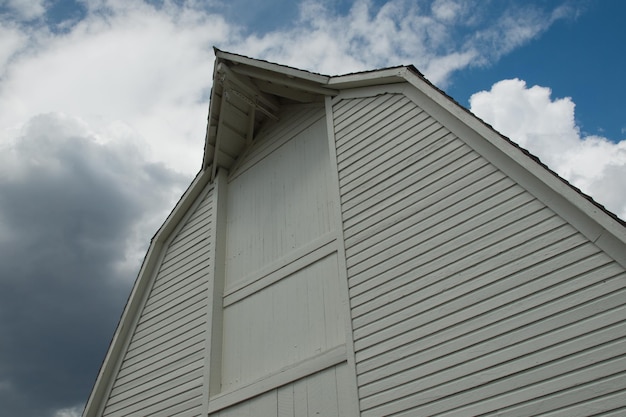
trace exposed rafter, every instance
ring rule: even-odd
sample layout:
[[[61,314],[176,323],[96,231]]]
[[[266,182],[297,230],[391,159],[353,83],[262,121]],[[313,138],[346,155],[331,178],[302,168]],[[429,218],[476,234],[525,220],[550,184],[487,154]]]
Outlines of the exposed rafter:
[[[243,64],[248,66],[257,67],[284,75],[288,77],[301,79],[322,85],[327,84],[331,77],[327,75],[318,74],[296,68],[247,57],[242,55],[231,53],[214,48],[215,52],[216,58],[222,61],[229,61],[238,64]]]
[[[233,92],[265,114],[273,119],[278,120],[278,116],[275,114],[279,111],[279,106],[275,101],[268,97],[252,84],[243,80],[239,77],[224,63],[218,64],[217,72],[220,76],[220,81],[223,85],[225,90]]]
[[[326,87],[330,77],[297,69],[264,62],[216,50],[217,60],[214,70],[214,83],[212,93],[210,114],[207,130],[203,168],[211,171],[211,179],[215,178],[219,167],[230,169],[247,147],[251,145],[257,130],[267,119],[278,120],[281,105],[290,102],[310,103],[323,101],[324,97],[337,95],[340,91]]]
[[[306,81],[279,75],[262,69],[241,65],[236,65],[231,69],[235,72],[252,78],[261,80],[292,88],[310,93],[332,96],[338,95],[339,91],[334,89],[323,87],[318,84],[311,83]]]

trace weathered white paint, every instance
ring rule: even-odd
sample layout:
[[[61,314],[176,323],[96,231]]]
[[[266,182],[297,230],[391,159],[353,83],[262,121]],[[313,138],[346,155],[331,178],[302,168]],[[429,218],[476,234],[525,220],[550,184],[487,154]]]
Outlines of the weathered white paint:
[[[245,413],[252,397],[262,405],[267,392],[289,384],[307,385],[317,381],[319,373],[346,361],[346,309],[341,297],[340,282],[337,234],[337,193],[332,193],[331,161],[324,105],[319,104],[283,106],[279,122],[270,122],[261,130],[251,146],[233,167],[228,181],[226,226],[224,239],[225,249],[221,348],[220,391],[211,392],[208,410],[230,413]],[[254,406],[256,415],[264,416],[263,406]],[[336,381],[328,387],[337,395]],[[355,392],[350,397],[353,405],[357,396]]]
[[[607,411],[623,407],[623,399],[617,393],[626,389],[625,343],[626,277],[624,269],[574,228],[401,93],[369,97],[335,100],[335,127],[343,219],[361,410],[363,416],[398,415],[530,415],[553,412],[557,415],[584,415],[590,410]]]
[[[227,307],[281,280],[287,276],[291,275],[319,260],[337,251],[337,240],[334,233],[329,233],[318,238],[278,259],[266,266],[241,279],[238,284],[230,287],[223,295],[223,306]]]
[[[345,362],[318,372],[306,378],[302,378],[286,384],[224,410],[209,415],[213,417],[318,417],[322,416],[329,417],[354,417],[352,398],[345,393],[345,388],[349,383],[350,375]]]
[[[343,321],[340,306],[337,273],[337,261],[336,254],[332,254],[224,309],[224,325],[222,371],[222,388],[228,390],[273,372],[289,364],[297,362],[343,344],[345,340]]]
[[[267,392],[298,380],[305,379],[322,370],[330,368],[346,361],[346,350],[344,345],[340,345],[299,362],[290,364],[271,373],[266,374],[262,377],[245,385],[239,386],[236,390],[228,391],[212,396],[209,409],[209,413],[227,408],[240,403]],[[356,394],[351,397],[355,401]],[[347,380],[343,382],[349,383],[351,381]]]
[[[306,106],[311,125],[297,123],[299,119],[291,119],[289,114],[280,117],[286,120],[278,125],[279,132],[270,131],[266,141],[271,153],[265,154],[262,149],[255,150],[254,155],[261,153],[264,157],[254,163],[251,167],[244,166],[233,173],[234,177],[229,183],[226,249],[226,290],[237,284],[254,272],[331,231],[334,227],[333,214],[329,202],[329,160],[323,108]],[[286,142],[280,141],[283,131],[286,135]],[[279,147],[271,146],[278,141]]]
[[[206,314],[207,308],[207,291],[210,239],[208,231],[211,227],[213,203],[211,189],[204,194],[166,246],[161,264],[136,326],[103,412],[103,416],[148,415],[163,415],[200,416],[202,403],[205,347],[205,340],[207,332]]]

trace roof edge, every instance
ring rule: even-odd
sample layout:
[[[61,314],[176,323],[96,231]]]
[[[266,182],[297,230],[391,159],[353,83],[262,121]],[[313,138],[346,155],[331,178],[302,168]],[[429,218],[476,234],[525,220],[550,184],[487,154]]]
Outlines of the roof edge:
[[[575,187],[540,161],[540,159],[507,137],[503,135],[434,85],[413,67],[407,67],[406,80],[420,92],[426,96],[453,117],[485,139],[488,143],[528,172],[539,181],[578,210],[601,229],[587,236],[595,244],[603,240],[610,240],[609,235],[626,246],[626,222],[597,202],[591,197]],[[626,268],[626,253],[613,252],[611,256]]]
[[[183,194],[162,225],[153,237],[143,261],[114,333],[82,414],[83,417],[98,417],[101,413],[107,397],[110,392],[114,380],[113,375],[118,369],[135,326],[135,321],[138,312],[143,305],[146,291],[149,291],[149,284],[159,261],[161,253],[165,243],[201,193],[210,182],[210,170],[201,170]]]
[[[333,88],[339,90],[375,85],[398,83],[406,81],[407,73],[410,67],[404,66],[398,66],[396,67],[392,67],[368,71],[357,72],[348,74],[332,76],[329,80],[328,86]]]
[[[291,78],[297,78],[321,84],[327,84],[330,76],[312,72],[285,65],[274,63],[264,60],[256,59],[233,53],[220,50],[216,46],[214,49],[216,59],[220,59],[242,64],[248,65],[270,71],[279,73],[287,76]]]

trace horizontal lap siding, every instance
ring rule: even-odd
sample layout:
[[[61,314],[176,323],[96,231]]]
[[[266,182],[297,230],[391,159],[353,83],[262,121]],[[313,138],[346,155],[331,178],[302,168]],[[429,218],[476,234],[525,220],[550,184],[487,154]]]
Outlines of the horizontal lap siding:
[[[497,169],[400,93],[380,96],[340,101],[334,105],[336,144],[360,402],[362,416],[401,415],[467,416],[472,415],[525,416],[529,415],[574,416],[621,409],[625,406],[626,372],[626,274],[622,268],[547,207]]]
[[[173,416],[199,416],[202,399],[202,392],[205,337],[207,329],[206,319],[210,241],[213,202],[212,193],[209,192],[168,245],[157,275],[135,330],[104,411],[104,416],[116,417],[130,415]]]

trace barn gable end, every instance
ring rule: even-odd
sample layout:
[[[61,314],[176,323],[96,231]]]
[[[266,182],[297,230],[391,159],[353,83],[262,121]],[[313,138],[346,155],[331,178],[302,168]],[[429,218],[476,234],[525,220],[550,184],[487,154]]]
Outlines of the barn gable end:
[[[228,416],[533,415],[585,415],[626,409],[625,341],[626,231],[625,225],[431,85],[410,66],[329,77],[217,50],[203,168],[159,232],[155,235],[83,416],[161,415]]]

